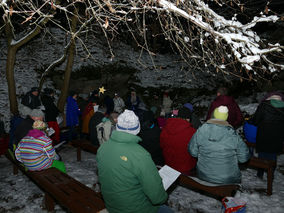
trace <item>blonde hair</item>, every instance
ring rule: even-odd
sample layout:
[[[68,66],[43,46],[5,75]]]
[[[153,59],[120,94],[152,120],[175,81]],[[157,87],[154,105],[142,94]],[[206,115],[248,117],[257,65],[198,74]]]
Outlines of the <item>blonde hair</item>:
[[[38,120],[34,121],[33,125],[33,129],[44,130],[46,130],[47,127],[45,122],[41,121],[42,120]]]

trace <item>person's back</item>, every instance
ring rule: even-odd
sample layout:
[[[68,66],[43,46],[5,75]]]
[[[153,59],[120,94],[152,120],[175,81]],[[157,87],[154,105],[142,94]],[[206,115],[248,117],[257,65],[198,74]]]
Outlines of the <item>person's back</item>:
[[[283,100],[270,99],[264,101],[259,105],[255,114],[250,121],[258,127],[257,131],[256,142],[256,148],[258,152],[279,153],[282,151],[283,144],[284,138],[284,104]]]
[[[47,126],[41,121],[35,121],[33,125],[33,129],[29,131],[27,135],[23,138],[21,140],[18,145],[16,150],[15,151],[15,155],[17,159],[21,162],[23,162],[26,167],[30,170],[33,171],[37,171],[49,168],[52,164],[54,159],[55,159],[56,155],[54,148],[52,146],[52,140],[48,137],[46,135],[43,131],[39,130],[40,128],[43,129]]]
[[[79,124],[79,116],[81,113],[76,101],[77,95],[77,93],[73,92],[71,92],[71,95],[67,97],[66,114],[66,123],[68,127],[74,127]]]
[[[222,117],[214,113],[215,119],[211,119],[209,120],[199,128],[192,138],[189,144],[188,149],[192,156],[198,157],[197,166],[197,174],[200,179],[213,183],[222,184],[237,183],[241,183],[241,175],[240,171],[238,167],[238,162],[242,163],[246,162],[249,158],[249,153],[248,149],[246,145],[241,138],[232,127],[226,120],[228,115]],[[228,110],[226,106],[221,106],[214,111],[221,109],[222,114],[228,114]]]
[[[103,109],[99,108],[99,110],[93,114],[93,115],[90,119],[89,124],[89,128],[90,140],[93,145],[99,146],[100,144],[98,139],[97,130],[97,125],[101,123],[103,118],[105,117],[105,113]]]
[[[161,131],[159,127],[154,121],[154,115],[151,111],[147,111],[144,115],[144,122],[141,124],[142,128],[140,133],[139,134],[142,140],[142,141],[138,143],[143,147],[150,153],[153,160],[156,165],[164,166],[164,160],[162,152],[160,145],[160,135]]]
[[[216,108],[222,105],[227,107],[229,111],[228,120],[227,118],[228,123],[232,125],[235,128],[239,127],[242,124],[243,120],[243,116],[240,109],[238,105],[232,96],[228,96],[227,93],[227,89],[225,88],[219,88],[217,93],[217,97],[215,99],[211,104],[209,109],[208,112],[206,119],[207,120],[211,119],[213,113]]]
[[[111,213],[131,213],[135,212],[144,213],[157,213],[160,206],[167,198],[167,194],[163,187],[161,178],[149,153],[137,143],[142,139],[136,135],[140,129],[138,118],[128,120],[129,117],[135,117],[134,113],[127,113],[130,111],[126,109],[126,114],[122,113],[118,118],[117,130],[112,133],[110,140],[102,144],[99,149],[96,158],[98,165],[98,175],[102,193],[107,209]]]
[[[190,171],[195,168],[196,164],[196,159],[191,156],[187,151],[187,146],[191,138],[196,130],[194,129],[189,121],[190,115],[190,110],[186,108],[182,108],[178,113],[178,118],[170,118],[168,119],[165,127],[163,127],[160,138],[160,144],[166,164],[175,169],[181,172],[186,174],[190,174]]]

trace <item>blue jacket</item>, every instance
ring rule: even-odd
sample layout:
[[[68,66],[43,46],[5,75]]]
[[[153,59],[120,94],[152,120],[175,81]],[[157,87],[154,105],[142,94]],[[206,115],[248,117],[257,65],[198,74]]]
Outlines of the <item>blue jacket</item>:
[[[245,137],[247,141],[252,143],[256,143],[257,128],[258,127],[246,121],[243,126],[243,130]]]
[[[67,126],[75,126],[79,124],[79,120],[78,118],[81,113],[76,101],[73,97],[69,96],[68,95],[67,101],[66,114],[66,118]]]
[[[238,162],[242,163],[246,162],[249,158],[249,151],[247,146],[233,128],[227,121],[223,121],[215,119],[211,119],[201,126],[193,136],[188,146],[188,149],[191,155],[198,158],[197,167],[197,174],[200,179],[213,183],[222,184],[237,183],[241,183],[241,174],[238,166]]]

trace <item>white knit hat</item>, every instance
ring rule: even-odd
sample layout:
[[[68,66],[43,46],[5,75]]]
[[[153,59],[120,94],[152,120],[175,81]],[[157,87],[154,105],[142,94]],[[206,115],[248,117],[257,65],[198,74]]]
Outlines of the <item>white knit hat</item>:
[[[118,121],[116,125],[116,130],[119,131],[126,132],[130,134],[137,135],[140,131],[140,123],[138,118],[133,111],[129,110],[126,109],[123,113],[118,116]]]

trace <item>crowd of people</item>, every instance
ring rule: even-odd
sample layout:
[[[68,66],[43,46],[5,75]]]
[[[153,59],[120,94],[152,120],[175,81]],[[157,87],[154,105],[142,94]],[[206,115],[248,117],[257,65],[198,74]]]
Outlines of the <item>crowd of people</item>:
[[[260,103],[255,113],[246,123],[256,127],[257,131],[246,130],[244,138],[235,131],[244,124],[244,118],[240,109],[233,97],[229,95],[226,87],[220,87],[216,93],[216,97],[209,107],[205,122],[201,122],[194,110],[194,106],[190,103],[184,103],[178,108],[173,107],[174,103],[168,91],[163,92],[162,99],[156,92],[151,96],[146,92],[140,97],[133,87],[125,100],[116,91],[112,97],[95,89],[85,101],[78,101],[79,96],[78,92],[70,92],[66,105],[66,126],[69,128],[67,142],[79,137],[88,140],[94,145],[99,146],[96,158],[98,169],[98,175],[102,193],[108,212],[173,212],[166,204],[167,196],[156,166],[167,165],[186,175],[193,175],[204,181],[216,184],[226,184],[241,183],[241,174],[238,163],[244,163],[250,159],[251,154],[244,140],[251,142],[251,134],[255,134],[256,151],[259,158],[277,161],[277,156],[282,150],[284,139],[284,107],[284,96],[278,92],[269,93]],[[11,124],[9,149],[15,153],[16,158],[30,170],[38,170],[55,167],[66,173],[64,164],[56,153],[53,146],[60,142],[60,132],[57,118],[60,112],[54,103],[54,90],[46,88],[40,98],[38,88],[33,88],[22,100],[24,118],[15,115]],[[53,136],[48,135],[47,127],[54,130]],[[262,178],[264,171],[258,169],[257,176]]]

